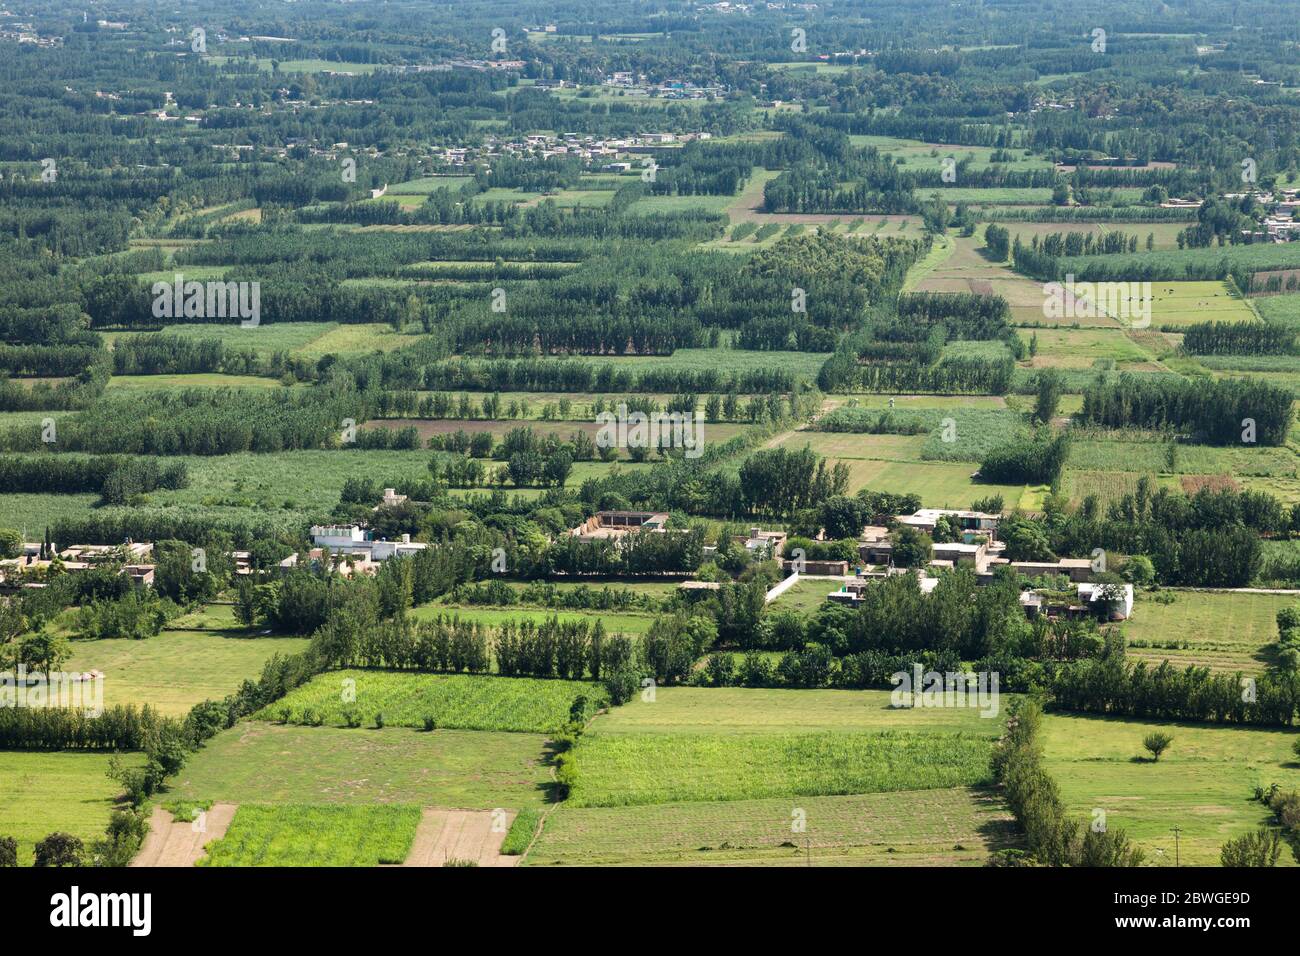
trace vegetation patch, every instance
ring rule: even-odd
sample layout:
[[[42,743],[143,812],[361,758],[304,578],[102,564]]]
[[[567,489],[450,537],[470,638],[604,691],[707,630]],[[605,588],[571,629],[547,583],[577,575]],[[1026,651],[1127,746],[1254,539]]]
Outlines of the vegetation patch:
[[[412,844],[421,814],[420,807],[403,805],[313,805],[291,804],[274,806],[243,805],[238,808],[225,836],[209,845],[206,856],[198,865],[217,867],[274,866],[356,867],[403,863]]]
[[[978,785],[989,782],[990,740],[976,735],[886,732],[871,734],[842,733],[741,735],[591,734],[584,736],[576,749],[576,781],[569,792],[569,803],[574,807],[631,805],[699,800],[732,800],[784,796],[822,795],[928,789]]]
[[[259,719],[310,725],[320,723],[335,727],[357,726],[373,727],[379,714],[384,726],[424,728],[430,718],[437,728],[532,733],[556,733],[575,716],[582,721],[608,702],[604,688],[589,682],[459,674],[434,674],[355,670],[344,670],[325,673],[254,715]]]

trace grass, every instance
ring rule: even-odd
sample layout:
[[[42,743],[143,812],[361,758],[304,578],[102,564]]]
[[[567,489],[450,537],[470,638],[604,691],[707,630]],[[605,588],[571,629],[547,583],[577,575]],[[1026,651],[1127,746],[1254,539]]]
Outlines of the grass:
[[[597,365],[627,365],[637,369],[652,368],[670,368],[684,370],[722,369],[731,372],[739,373],[750,370],[778,368],[786,370],[799,379],[814,383],[828,353],[775,351],[753,351],[718,347],[678,349],[670,356],[575,356],[572,361],[582,361]]]
[[[143,640],[115,639],[71,642],[72,655],[65,668],[78,671],[97,670],[104,672],[104,706],[147,703],[164,714],[182,716],[196,704],[207,699],[218,700],[237,689],[243,679],[257,679],[266,660],[276,654],[289,655],[305,649],[308,639],[278,636],[252,636],[236,628],[230,606],[220,606],[224,620],[200,620],[194,615],[184,615],[156,636]]]
[[[1010,816],[996,796],[987,790],[953,788],[936,790],[812,797],[662,804],[631,807],[575,808],[563,805],[548,816],[540,836],[525,861],[526,865],[758,865],[982,865],[990,851],[1006,846],[1011,838]],[[795,832],[796,811],[802,811],[803,832]]]
[[[541,811],[534,808],[526,808],[517,814],[502,844],[500,851],[502,855],[520,856],[526,851],[536,834],[542,818]]]
[[[1174,826],[1181,827],[1178,852],[1183,865],[1218,865],[1221,844],[1265,824],[1271,815],[1260,803],[1251,801],[1254,787],[1278,783],[1288,790],[1300,787],[1300,766],[1291,751],[1297,732],[1232,726],[1173,724],[1111,718],[1049,714],[1045,721],[1045,768],[1060,786],[1062,798],[1075,814],[1091,820],[1094,809],[1105,810],[1107,827],[1123,829],[1146,853],[1149,865],[1172,865],[1175,858]],[[1146,760],[1141,740],[1152,730],[1162,730],[1173,736],[1173,743],[1156,764]],[[1292,854],[1284,848],[1280,863],[1294,864]]]
[[[151,390],[169,390],[189,388],[275,388],[282,387],[277,379],[245,375],[229,375],[218,373],[183,373],[158,375],[115,375],[110,379],[106,391],[113,392]]]
[[[92,841],[102,838],[116,799],[121,793],[121,787],[106,776],[111,754],[95,752],[73,751],[56,753],[0,751],[0,836],[12,836],[18,841],[19,865],[31,866],[35,843],[54,832],[66,832],[81,839],[88,849]],[[144,762],[137,755],[127,755],[123,761],[128,766]]]
[[[1207,666],[1215,670],[1259,673],[1268,661],[1264,648],[1277,640],[1276,613],[1296,603],[1295,596],[1242,593],[1189,591],[1167,591],[1176,598],[1172,604],[1162,604],[1149,594],[1139,594],[1133,615],[1123,626],[1123,633],[1129,643],[1128,656],[1157,663],[1166,659],[1176,666]],[[1148,646],[1133,646],[1137,641]]]
[[[345,716],[350,713],[370,727],[377,712],[382,712],[386,726],[422,727],[426,717],[433,717],[438,728],[535,733],[557,733],[570,718],[570,708],[578,697],[587,697],[586,714],[608,703],[602,686],[589,682],[458,674],[425,674],[379,671],[343,670],[321,675],[255,715],[262,720],[279,720],[282,708],[289,708],[291,723],[303,723],[304,712],[310,708],[331,726],[345,726]]]
[[[988,781],[991,743],[987,738],[967,734],[885,733],[777,733],[738,735],[698,734],[586,734],[576,747],[577,780],[570,790],[567,805],[576,807],[633,805],[703,800],[729,800],[931,789],[983,784]]]
[[[402,863],[410,851],[421,816],[420,807],[405,805],[286,805],[270,806],[240,805],[225,836],[209,845],[200,865],[216,867],[281,866],[352,867]]]
[[[1001,731],[999,720],[982,718],[979,710],[964,708],[890,708],[890,691],[659,687],[652,703],[639,697],[594,719],[591,731],[605,737],[621,734],[717,735],[800,734],[835,732],[865,734],[882,731],[944,733],[961,732],[969,736],[996,737]]]
[[[542,735],[443,730],[426,733],[405,728],[353,729],[287,727],[256,721],[239,724],[217,736],[191,757],[173,784],[168,799],[244,803],[398,803],[459,808],[528,807],[544,804],[552,788],[545,739]]]
[[[1117,367],[1132,370],[1154,365],[1156,357],[1147,350],[1124,335],[1120,330],[1102,329],[1045,328],[1033,331],[1038,343],[1037,353],[1030,364],[1033,368],[1091,369],[1101,362],[1114,362]]]
[[[826,600],[828,594],[840,588],[844,582],[838,579],[801,575],[799,580],[769,605],[771,612],[792,611],[804,616],[813,615]]]
[[[1211,475],[1296,477],[1297,459],[1292,451],[1284,447],[1256,445],[1252,446],[1221,446],[1177,444],[1172,471],[1168,466],[1166,440],[1158,434],[1134,430],[1106,433],[1097,432],[1097,438],[1079,438],[1072,442],[1067,462],[1068,468],[1089,471],[1112,472],[1143,472],[1200,475]],[[1116,437],[1099,437],[1104,434]]]
[[[968,507],[972,501],[991,494],[1002,494],[1009,507],[1040,508],[1041,492],[1026,486],[982,483],[971,478],[984,451],[1022,429],[1015,413],[974,408],[953,413],[956,442],[944,442],[942,428],[927,436],[911,436],[797,431],[789,433],[779,444],[797,450],[806,446],[835,462],[843,461],[849,468],[849,494],[861,489],[919,494],[925,507]],[[924,460],[931,457],[952,456],[956,461]]]

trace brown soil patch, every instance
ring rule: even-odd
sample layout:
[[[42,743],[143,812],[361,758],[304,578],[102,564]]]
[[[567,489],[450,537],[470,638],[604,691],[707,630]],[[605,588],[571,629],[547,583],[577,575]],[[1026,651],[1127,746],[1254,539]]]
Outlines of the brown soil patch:
[[[154,808],[150,821],[150,829],[137,856],[130,864],[134,867],[182,867],[193,866],[204,856],[206,844],[224,837],[237,808],[235,804],[216,803],[195,821],[174,819],[171,813],[159,807]]]
[[[403,866],[412,867],[443,867],[450,861],[471,861],[481,867],[512,867],[518,864],[519,856],[502,856],[500,849],[516,813],[506,811],[502,817],[498,811],[472,811],[425,808],[411,850]]]

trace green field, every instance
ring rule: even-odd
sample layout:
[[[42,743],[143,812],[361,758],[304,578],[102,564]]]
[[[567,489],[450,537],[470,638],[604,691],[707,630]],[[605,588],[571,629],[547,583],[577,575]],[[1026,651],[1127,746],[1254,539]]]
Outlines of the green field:
[[[653,703],[637,698],[594,719],[591,730],[605,737],[617,734],[720,735],[783,734],[899,732],[961,733],[991,739],[1001,734],[1001,719],[982,717],[980,710],[963,708],[890,708],[890,691],[658,687]]]
[[[112,810],[122,788],[106,776],[111,756],[107,753],[76,751],[52,753],[0,751],[0,836],[12,836],[18,841],[19,865],[31,865],[34,844],[53,832],[66,832],[81,839],[88,850],[92,841],[102,838]],[[128,767],[142,762],[141,758],[130,754],[123,761]]]
[[[1162,604],[1149,594],[1139,594],[1132,617],[1123,625],[1123,633],[1129,643],[1128,656],[1157,664],[1166,659],[1176,666],[1207,666],[1217,670],[1260,673],[1269,661],[1269,654],[1264,648],[1277,640],[1276,613],[1297,603],[1295,595],[1187,591],[1178,590],[1161,592],[1176,597],[1172,604]]]
[[[463,808],[524,807],[544,804],[552,789],[546,740],[542,735],[443,730],[427,733],[406,728],[354,729],[287,727],[256,721],[242,723],[212,739],[192,757],[174,782],[168,797],[181,800],[244,803],[396,803]]]
[[[1068,468],[1087,471],[1167,473],[1189,475],[1210,475],[1295,477],[1299,462],[1290,448],[1264,445],[1228,447],[1177,443],[1175,450],[1174,469],[1169,470],[1167,439],[1157,434],[1135,430],[1098,433],[1099,437],[1088,437],[1091,433],[1085,433],[1072,442],[1067,461]]]
[[[175,619],[159,635],[143,640],[117,639],[71,642],[72,654],[66,668],[79,671],[98,670],[104,673],[104,706],[147,703],[164,714],[183,716],[196,704],[207,699],[218,700],[236,691],[244,679],[257,679],[266,660],[276,654],[287,655],[306,649],[308,639],[277,636],[252,636],[236,626],[229,605],[212,608],[222,614],[188,615]]]
[[[1147,865],[1173,865],[1175,853],[1173,826],[1181,827],[1179,854],[1183,865],[1218,866],[1220,845],[1267,822],[1272,814],[1252,797],[1254,787],[1278,782],[1286,791],[1300,787],[1300,766],[1290,748],[1300,736],[1295,730],[1273,730],[1209,725],[1173,724],[1109,718],[1050,714],[1044,719],[1046,769],[1060,786],[1062,798],[1073,812],[1088,822],[1096,809],[1104,810],[1108,828],[1122,828],[1145,851]],[[1144,759],[1142,739],[1155,728],[1171,734],[1173,743],[1156,764]],[[1279,862],[1290,866],[1296,862],[1290,850],[1284,848]]]
[[[826,597],[830,592],[839,590],[844,581],[835,578],[801,575],[799,580],[775,599],[768,607],[774,612],[794,611],[802,616],[811,616],[826,601]]]
[[[426,717],[433,717],[438,728],[535,733],[556,733],[570,720],[570,708],[579,696],[588,699],[587,714],[608,702],[602,686],[588,682],[459,674],[425,674],[379,671],[344,670],[324,673],[254,716],[263,720],[282,720],[282,710],[289,709],[289,723],[302,723],[308,709],[319,715],[328,726],[342,727],[349,712],[368,726],[373,726],[375,713],[383,713],[385,726],[422,727]]]
[[[250,453],[216,456],[183,456],[177,460],[185,462],[191,482],[187,488],[150,494],[153,504],[180,504],[294,511],[324,516],[336,503],[347,478],[371,478],[390,484],[399,479],[427,479],[431,452],[418,450],[339,449],[335,450],[299,450],[262,454]]]
[[[306,866],[351,867],[401,863],[409,853],[421,815],[420,807],[400,805],[287,805],[270,806],[240,805],[225,836],[209,845],[200,865],[219,867],[262,866]]]
[[[783,733],[741,734],[587,733],[576,746],[577,779],[565,804],[574,807],[616,806],[689,801],[732,800],[930,789],[980,785],[990,781],[991,742],[985,737],[967,734],[886,731],[868,734],[841,732],[803,734]]]
[[[112,392],[151,390],[170,390],[192,388],[275,388],[282,387],[277,380],[264,377],[244,375],[229,375],[218,373],[193,373],[187,374],[143,375],[114,375],[109,381],[107,391]]]
[[[821,797],[659,804],[631,807],[571,808],[564,804],[548,815],[540,837],[524,861],[525,865],[835,865],[982,865],[990,852],[1010,845],[1014,839],[1009,815],[994,793],[981,789],[955,788],[934,790]]]

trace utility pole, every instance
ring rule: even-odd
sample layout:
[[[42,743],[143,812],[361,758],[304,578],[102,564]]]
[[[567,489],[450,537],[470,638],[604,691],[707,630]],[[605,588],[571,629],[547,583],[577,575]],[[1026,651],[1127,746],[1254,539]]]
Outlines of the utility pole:
[[[1175,836],[1176,852],[1176,861],[1175,865],[1177,868],[1180,864],[1179,843],[1179,836],[1182,830],[1180,826],[1175,825],[1172,829]]]

